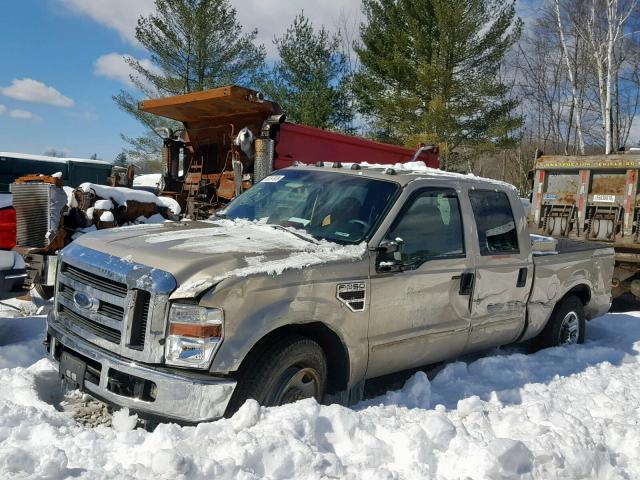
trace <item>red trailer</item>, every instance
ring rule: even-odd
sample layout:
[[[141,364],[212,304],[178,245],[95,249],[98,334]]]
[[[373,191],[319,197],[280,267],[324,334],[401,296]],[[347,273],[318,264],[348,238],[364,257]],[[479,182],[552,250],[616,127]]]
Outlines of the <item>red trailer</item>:
[[[424,146],[417,150],[372,141],[357,137],[286,122],[285,115],[277,104],[263,99],[259,93],[242,87],[228,86],[201,92],[144,101],[139,104],[140,110],[181,122],[182,130],[159,129],[158,133],[164,138],[164,194],[175,197],[186,209],[189,216],[199,218],[210,215],[211,211],[224,205],[242,191],[276,170],[290,166],[295,162],[314,164],[319,162],[348,163],[391,164],[422,160],[428,167],[439,168],[438,150],[436,146]],[[241,132],[250,141],[234,144]]]

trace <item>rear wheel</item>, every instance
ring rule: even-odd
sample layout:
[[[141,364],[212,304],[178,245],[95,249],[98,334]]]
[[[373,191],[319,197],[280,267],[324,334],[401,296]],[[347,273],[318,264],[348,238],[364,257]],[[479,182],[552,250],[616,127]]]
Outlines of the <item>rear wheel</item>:
[[[535,347],[539,349],[542,348],[583,343],[585,339],[586,329],[586,323],[584,315],[584,306],[581,300],[574,296],[569,296],[561,301],[554,310],[547,324],[544,329],[534,342]]]
[[[236,389],[225,412],[225,416],[232,416],[248,398],[254,399],[263,406],[276,406],[294,402],[306,398],[315,398],[318,402],[322,401],[326,389],[327,377],[327,362],[322,348],[314,341],[302,336],[295,335],[284,338],[262,352],[255,361],[248,365],[243,367],[239,375]]]

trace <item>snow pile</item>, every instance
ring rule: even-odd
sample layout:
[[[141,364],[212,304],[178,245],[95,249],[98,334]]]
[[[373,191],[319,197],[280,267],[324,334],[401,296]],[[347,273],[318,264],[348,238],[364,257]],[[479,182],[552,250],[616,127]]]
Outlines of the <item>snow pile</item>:
[[[102,222],[114,222],[115,220],[113,213],[109,211],[104,211],[100,216],[99,220]]]
[[[126,205],[128,201],[134,201],[142,203],[154,203],[160,207],[167,207],[173,214],[178,215],[182,212],[177,201],[171,198],[165,197],[159,197],[150,192],[123,187],[114,187],[94,184],[86,182],[77,187],[85,193],[93,193],[105,201],[111,203],[113,208],[112,201],[119,205]],[[95,209],[108,209],[97,205],[101,201],[96,201]],[[107,205],[107,203],[102,203],[101,205]]]
[[[77,187],[85,193],[93,193],[99,197],[106,200],[111,200],[120,205],[126,205],[128,201],[134,201],[142,203],[154,203],[160,206],[163,206],[158,197],[152,193],[145,191],[132,189],[124,187],[113,187],[86,182]]]
[[[0,478],[190,478],[255,479],[266,478],[461,479],[640,478],[640,314],[609,314],[591,322],[586,345],[549,349],[528,356],[515,349],[495,350],[492,355],[447,364],[430,382],[422,372],[414,375],[402,389],[365,402],[352,409],[305,400],[292,405],[266,409],[249,400],[234,417],[192,427],[162,424],[152,433],[134,428],[134,417],[124,410],[113,415],[113,428],[102,426],[92,428],[78,424],[69,412],[59,411],[60,399],[53,395],[58,386],[57,373],[46,359],[29,366],[0,369],[0,442]],[[43,318],[22,318],[34,324],[33,334],[41,334]],[[4,353],[6,346],[0,348],[0,358],[9,363],[13,357]],[[37,337],[15,340],[25,344]]]
[[[152,187],[159,188],[163,180],[162,174],[148,174],[138,175],[134,177],[133,181],[133,185],[135,186]]]
[[[93,207],[94,209],[103,210],[110,210],[114,208],[114,206],[111,200],[96,200]]]
[[[178,202],[174,199],[169,197],[161,196],[156,198],[160,201],[160,204],[166,207],[175,215],[179,215],[181,212],[181,208]]]

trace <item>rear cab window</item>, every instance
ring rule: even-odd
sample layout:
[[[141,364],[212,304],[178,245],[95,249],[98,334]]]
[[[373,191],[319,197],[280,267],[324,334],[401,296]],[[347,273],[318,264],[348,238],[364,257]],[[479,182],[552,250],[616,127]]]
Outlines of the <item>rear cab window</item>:
[[[481,256],[520,254],[516,224],[508,195],[503,191],[483,190],[470,190],[469,197],[478,233],[479,248]]]

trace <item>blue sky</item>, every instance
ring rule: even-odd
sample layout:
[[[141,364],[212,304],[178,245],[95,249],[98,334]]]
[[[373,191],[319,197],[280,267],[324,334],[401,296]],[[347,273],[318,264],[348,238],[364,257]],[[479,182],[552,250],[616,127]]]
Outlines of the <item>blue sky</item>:
[[[86,157],[94,154],[111,161],[121,148],[120,131],[134,135],[142,131],[137,122],[118,110],[111,97],[123,86],[117,81],[94,74],[94,63],[99,56],[112,51],[123,51],[135,53],[137,49],[124,40],[115,32],[85,17],[73,13],[56,1],[38,0],[4,2],[0,26],[3,42],[3,66],[0,70],[0,87],[9,87],[14,79],[30,78],[52,87],[74,102],[72,107],[56,106],[44,103],[19,100],[0,94],[0,104],[7,108],[0,118],[0,150],[42,154],[46,149],[55,148],[71,156]],[[16,109],[33,113],[33,118],[13,118],[10,113]]]
[[[122,53],[144,59],[145,53],[136,43],[134,36],[135,22],[140,15],[149,13],[154,0],[12,0],[3,2],[0,29],[3,43],[2,67],[0,71],[0,151],[13,151],[38,154],[52,148],[74,157],[88,157],[95,153],[100,158],[111,161],[122,149],[121,132],[133,137],[143,131],[140,125],[118,109],[111,97],[122,88],[127,88],[128,69],[121,60]],[[269,54],[273,54],[272,37],[284,29],[301,9],[317,24],[336,25],[342,14],[354,19],[359,13],[359,0],[325,0],[320,4],[310,0],[232,0],[238,11],[239,20],[248,29],[259,28],[259,42],[267,46]]]
[[[128,69],[122,60],[123,53],[143,60],[147,54],[135,42],[134,29],[137,18],[151,11],[153,0],[9,0],[3,2],[0,20],[0,37],[3,41],[2,67],[0,71],[0,150],[39,154],[51,149],[62,151],[66,156],[88,157],[95,153],[100,158],[110,161],[122,150],[121,132],[134,137],[143,131],[139,124],[117,108],[111,97],[122,88],[127,88]],[[272,38],[283,31],[301,9],[316,25],[323,24],[331,30],[344,23],[358,25],[360,0],[230,0],[237,9],[239,20],[247,29],[259,28],[258,41],[266,46],[269,57],[273,58]]]

